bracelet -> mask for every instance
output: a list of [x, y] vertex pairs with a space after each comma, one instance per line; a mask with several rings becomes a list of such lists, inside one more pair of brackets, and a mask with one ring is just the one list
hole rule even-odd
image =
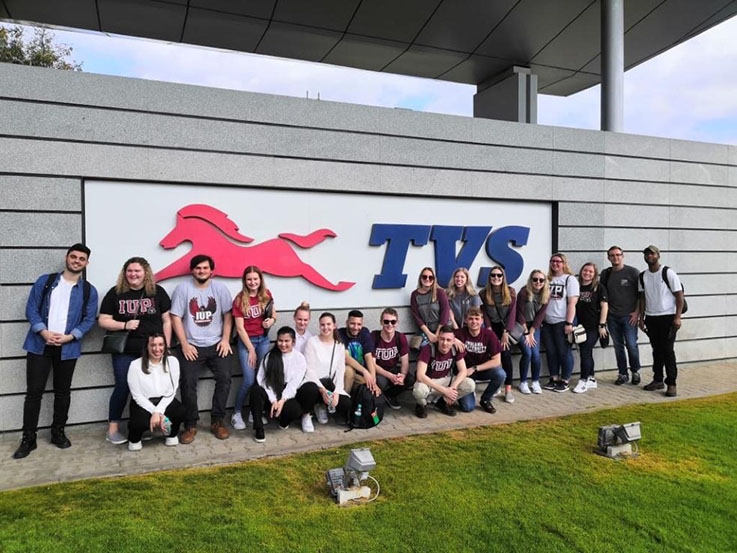
[[573, 323], [569, 322], [566, 321], [564, 326], [573, 326]]
[[604, 323], [600, 323], [599, 326], [599, 328], [606, 328], [606, 324]]
[[127, 325], [127, 321], [124, 321], [124, 325], [123, 330], [126, 330]]
[[523, 335], [527, 336], [531, 333], [530, 332], [529, 330], [523, 333], [525, 334]]

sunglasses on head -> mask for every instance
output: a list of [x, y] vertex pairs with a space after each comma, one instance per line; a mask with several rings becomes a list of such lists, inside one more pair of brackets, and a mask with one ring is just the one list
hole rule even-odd
[[531, 280], [536, 283], [543, 283], [545, 282], [545, 278], [535, 277], [534, 276]]
[[383, 321], [382, 321], [384, 325], [396, 325], [398, 321], [399, 320], [393, 319], [383, 319]]

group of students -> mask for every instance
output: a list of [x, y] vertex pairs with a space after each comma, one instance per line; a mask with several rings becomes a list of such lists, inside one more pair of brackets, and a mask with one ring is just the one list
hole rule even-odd
[[[278, 319], [274, 299], [259, 268], [251, 265], [243, 271], [241, 291], [233, 299], [225, 285], [212, 279], [215, 262], [207, 255], [196, 256], [189, 262], [193, 279], [178, 285], [171, 298], [155, 281], [149, 262], [138, 256], [125, 261], [116, 283], [103, 298], [98, 323], [104, 330], [127, 332], [124, 350], [111, 356], [115, 384], [109, 402], [107, 441], [140, 451], [145, 431], [161, 430], [167, 446], [193, 442], [198, 428], [197, 384], [202, 366], [211, 369], [215, 380], [210, 431], [220, 440], [230, 437], [224, 421], [231, 380], [231, 344], [234, 340], [243, 375], [230, 422], [235, 431], [247, 428], [243, 409], [247, 399], [256, 442], [265, 441], [264, 424], [274, 418], [282, 429], [299, 420], [304, 432], [314, 432], [312, 414], [323, 425], [333, 413], [339, 422], [349, 421], [352, 391], [362, 385], [393, 409], [401, 408], [397, 396], [411, 389], [417, 417], [426, 418], [428, 403], [450, 416], [476, 408], [476, 381], [488, 382], [478, 402], [483, 411], [494, 413], [493, 397], [498, 393], [513, 403], [512, 347], [520, 349], [518, 390], [524, 394], [541, 394], [543, 389], [566, 392], [573, 369], [572, 334], [576, 321], [585, 331], [586, 339], [580, 342], [581, 376], [573, 391], [579, 393], [597, 387], [592, 350], [597, 340], [608, 338], [608, 322], [619, 324], [624, 308], [626, 325], [635, 331], [619, 329], [614, 336], [620, 373], [616, 385], [627, 381], [627, 347], [633, 384], [639, 383], [639, 359], [633, 359], [632, 347], [636, 354], [636, 324], [643, 325], [644, 305], [638, 305], [637, 277], [650, 305], [657, 302], [648, 294], [647, 283], [665, 286], [659, 279], [622, 264], [622, 249], [614, 246], [608, 252], [612, 266], [606, 275], [619, 305], [625, 292], [629, 295], [613, 320], [609, 311], [607, 286], [601, 282], [595, 263], [585, 263], [575, 277], [563, 253], [551, 255], [548, 273], [535, 268], [518, 292], [509, 286], [502, 266], [491, 267], [485, 287], [477, 293], [466, 268], [455, 269], [447, 289], [439, 287], [433, 267], [423, 267], [410, 300], [411, 314], [420, 332], [409, 340], [398, 328], [399, 314], [393, 307], [381, 311], [381, 328], [372, 332], [363, 326], [363, 313], [351, 309], [344, 328], [338, 329], [335, 316], [327, 311], [319, 316], [319, 335], [313, 336], [308, 329], [311, 315], [309, 304], [303, 303], [293, 312], [293, 326], [279, 327], [272, 347], [269, 334]], [[85, 268], [72, 265], [69, 249], [66, 272], [49, 285], [50, 278], [40, 277], [29, 299], [30, 337], [40, 333], [46, 344], [29, 349], [29, 363], [41, 355], [64, 355], [45, 329], [51, 305], [60, 300], [54, 285]], [[668, 391], [675, 395], [675, 359], [657, 351], [653, 337], [655, 380], [646, 389], [663, 389], [663, 363], [668, 373]], [[668, 287], [682, 288], [675, 273], [659, 266], [659, 251], [651, 245], [644, 252], [651, 273], [661, 272]], [[540, 343], [545, 345], [550, 378], [544, 386], [540, 384]], [[35, 425], [30, 443], [25, 420], [21, 457], [35, 447]], [[120, 423], [130, 395], [128, 434], [123, 436]], [[681, 290], [676, 315], [663, 324], [679, 325], [683, 298]], [[415, 372], [409, 370], [410, 348], [418, 349]], [[656, 312], [647, 312], [653, 332], [661, 325]], [[169, 355], [173, 334], [179, 340], [179, 355]], [[85, 321], [94, 315], [82, 301]], [[61, 426], [60, 444], [70, 445]], [[31, 413], [38, 419], [34, 396]], [[71, 333], [62, 340], [82, 338]], [[668, 337], [672, 353], [673, 331]], [[179, 388], [182, 402], [175, 398]]]

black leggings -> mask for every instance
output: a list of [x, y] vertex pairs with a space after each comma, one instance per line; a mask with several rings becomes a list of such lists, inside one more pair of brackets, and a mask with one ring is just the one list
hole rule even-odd
[[[296, 397], [286, 401], [278, 418], [280, 426], [285, 427], [297, 420], [311, 409], [314, 403], [310, 404], [305, 399], [303, 390], [304, 384], [297, 392]], [[249, 391], [251, 413], [254, 423], [254, 429], [263, 428], [262, 414], [269, 414], [271, 403], [265, 390], [259, 385], [254, 383]]]
[[[129, 409], [130, 413], [130, 418], [128, 424], [128, 438], [130, 442], [135, 443], [140, 442], [142, 434], [150, 429], [150, 423], [151, 413], [142, 408], [131, 398]], [[171, 420], [171, 430], [169, 437], [176, 436], [185, 417], [185, 408], [175, 397], [165, 411], [165, 415]], [[157, 404], [161, 398], [151, 398], [152, 403]]]
[[[325, 406], [321, 394], [317, 385], [313, 382], [305, 382], [300, 388], [297, 393], [297, 397], [300, 398], [300, 403], [306, 406], [308, 410], [317, 405]], [[339, 395], [339, 399], [336, 408], [336, 420], [340, 423], [348, 424], [351, 406], [351, 398], [344, 395]]]
[[[511, 386], [513, 378], [513, 366], [511, 352], [511, 348], [506, 350], [502, 349], [501, 352], [501, 363], [506, 375], [505, 382], [504, 381], [505, 386]], [[505, 328], [503, 323], [499, 323], [491, 322], [491, 328], [499, 340], [501, 346], [501, 339]]]

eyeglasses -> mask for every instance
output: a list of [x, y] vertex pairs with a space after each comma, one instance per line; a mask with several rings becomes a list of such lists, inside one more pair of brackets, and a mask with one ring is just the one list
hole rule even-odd
[[545, 282], [545, 278], [532, 278], [531, 281], [535, 283], [543, 283]]
[[395, 320], [385, 319], [382, 321], [384, 325], [396, 325], [398, 321], [399, 320]]
[[499, 273], [491, 273], [490, 276], [490, 278], [503, 278], [503, 274]]
[[430, 281], [430, 282], [434, 281], [435, 277], [431, 275], [422, 275], [421, 278], [423, 280]]
[[556, 259], [551, 259], [550, 262], [550, 264], [562, 264], [562, 260]]

